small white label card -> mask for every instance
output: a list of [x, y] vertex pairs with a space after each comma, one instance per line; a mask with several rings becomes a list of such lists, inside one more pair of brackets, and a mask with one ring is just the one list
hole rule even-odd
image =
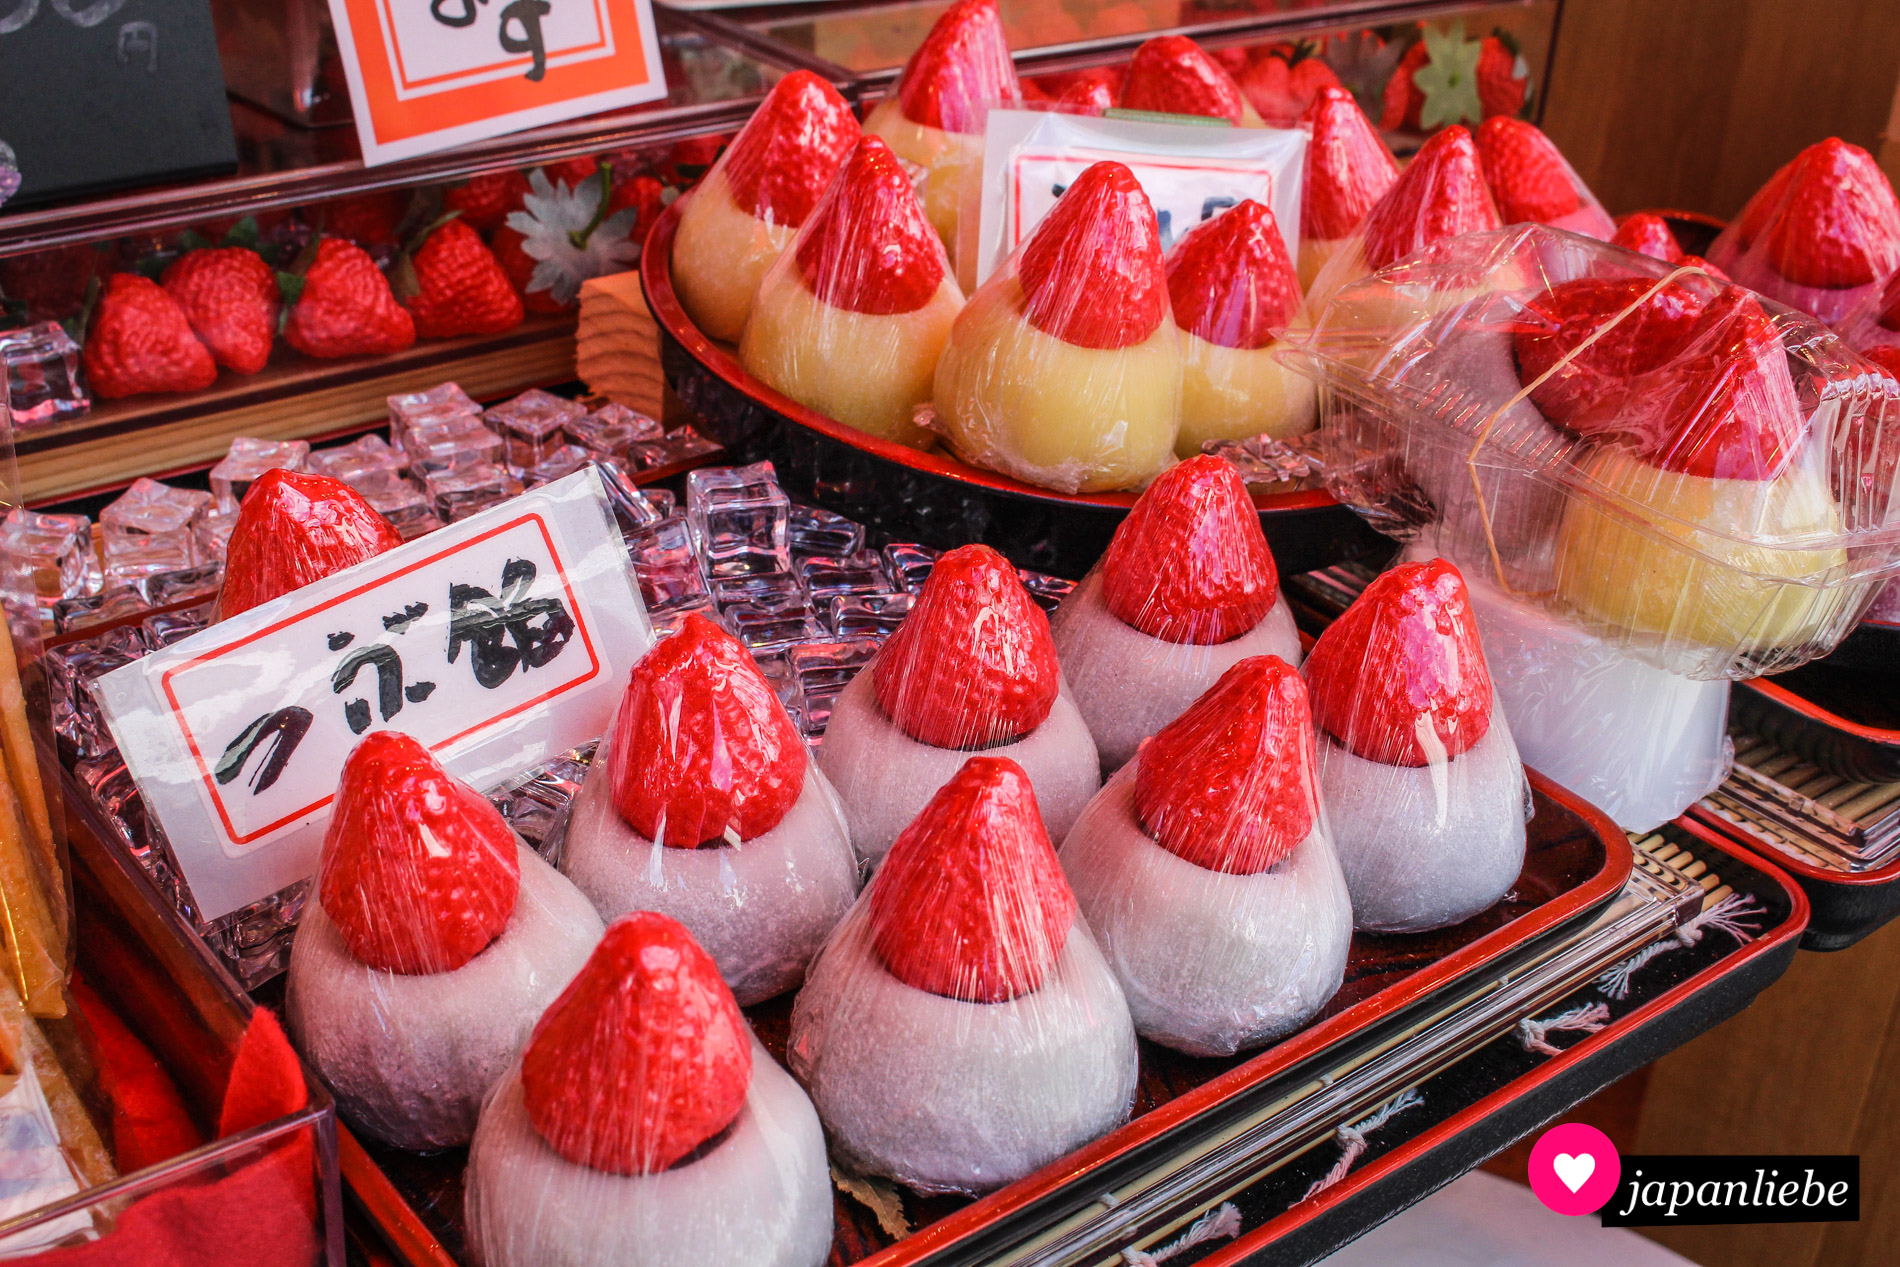
[[651, 646], [652, 634], [605, 491], [591, 467], [449, 526], [203, 631], [100, 678], [94, 689], [147, 808], [162, 824], [204, 920], [216, 919], [313, 874], [341, 768], [361, 735], [377, 729], [401, 730], [430, 748], [449, 771], [479, 790], [603, 734], [634, 662]]
[[1091, 164], [1109, 159], [1128, 165], [1154, 207], [1164, 251], [1194, 226], [1247, 198], [1264, 204], [1275, 214], [1291, 258], [1297, 259], [1302, 178], [1308, 135], [1302, 130], [1213, 127], [1038, 111], [992, 110], [987, 113], [978, 246], [978, 280], [986, 279], [1034, 229], [1066, 188]]
[[431, 152], [523, 129], [662, 98], [666, 88], [650, 0], [329, 0], [364, 161], [368, 166]]

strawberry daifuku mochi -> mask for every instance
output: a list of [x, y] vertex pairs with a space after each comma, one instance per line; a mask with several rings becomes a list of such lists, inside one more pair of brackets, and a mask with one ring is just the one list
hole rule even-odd
[[1532, 222], [1604, 240], [1610, 239], [1617, 227], [1548, 137], [1532, 123], [1502, 114], [1483, 121], [1475, 137], [1485, 179], [1503, 224]]
[[1194, 1055], [1225, 1055], [1267, 1043], [1304, 1025], [1338, 991], [1353, 930], [1352, 901], [1321, 814], [1308, 695], [1297, 672], [1275, 656], [1259, 656], [1235, 663], [1203, 697], [1154, 737], [1093, 801], [1061, 847], [1061, 860], [1084, 916], [1122, 987], [1139, 1034]]
[[421, 1150], [467, 1143], [485, 1095], [514, 1059], [538, 1014], [571, 980], [600, 936], [603, 925], [583, 895], [517, 838], [488, 800], [443, 771], [419, 742], [394, 732], [373, 732], [360, 741], [345, 765], [324, 842], [317, 886], [292, 943], [285, 1011], [299, 1050], [330, 1086], [350, 1124], [395, 1147]]
[[325, 475], [274, 468], [257, 477], [245, 495], [228, 543], [222, 584], [216, 606], [216, 619], [228, 619], [400, 545], [401, 534], [351, 486]]
[[573, 982], [539, 1019], [519, 1061], [508, 1070], [483, 1110], [466, 1170], [465, 1208], [470, 1248], [481, 1267], [703, 1267], [819, 1267], [831, 1253], [833, 1206], [824, 1137], [810, 1101], [753, 1036], [713, 962], [680, 924], [660, 914], [641, 911], [613, 923]]
[[856, 1168], [929, 1192], [981, 1193], [1017, 1180], [1127, 1120], [1138, 1068], [1135, 1035], [1121, 991], [1079, 916], [1022, 768], [1003, 756], [973, 756], [937, 793], [895, 844], [859, 902], [823, 949], [793, 1007], [787, 1062], [809, 1090], [838, 1155]]
[[1297, 264], [1301, 288], [1310, 291], [1323, 268], [1341, 248], [1351, 240], [1369, 212], [1399, 178], [1398, 163], [1348, 90], [1337, 85], [1320, 89], [1301, 119], [1312, 128], [1312, 139], [1306, 152], [1300, 224], [1301, 235]]
[[1262, 119], [1228, 71], [1195, 42], [1184, 35], [1153, 37], [1138, 47], [1131, 59], [1123, 88], [1121, 105], [1125, 108], [1171, 114], [1217, 118], [1240, 127], [1263, 127]]
[[684, 198], [671, 258], [671, 277], [683, 309], [709, 337], [729, 342], [739, 340], [762, 280], [812, 211], [860, 136], [860, 129], [848, 106], [832, 85], [802, 69], [781, 78], [706, 177]]
[[758, 1002], [798, 985], [808, 963], [858, 893], [859, 868], [836, 796], [809, 756], [792, 722], [746, 648], [710, 621], [694, 613], [634, 666], [622, 703], [573, 805], [560, 866], [609, 921], [634, 909], [660, 912], [680, 921], [709, 952], [742, 1005]]
[[1232, 665], [1250, 656], [1274, 655], [1297, 666], [1301, 647], [1292, 616], [1279, 592], [1277, 570], [1249, 494], [1232, 464], [1214, 456], [1198, 456], [1175, 466], [1153, 481], [1118, 528], [1100, 565], [1065, 599], [1050, 624], [1065, 679], [1107, 770], [1119, 768], [1133, 756], [1140, 742], [1177, 716]]
[[873, 865], [974, 750], [1014, 760], [1034, 783], [1049, 837], [1061, 838], [1099, 787], [1099, 757], [1087, 724], [1062, 679], [1047, 618], [1024, 589], [1013, 567], [988, 546], [970, 545], [942, 555], [903, 623], [837, 699], [817, 760], [843, 801], [853, 844]]
[[1503, 713], [1496, 703], [1464, 579], [1453, 565], [1438, 559], [1401, 565], [1379, 577], [1318, 639], [1304, 667], [1319, 736], [1318, 764], [1322, 796], [1351, 894], [1356, 927], [1381, 932], [1415, 932], [1456, 924], [1490, 907], [1504, 895], [1521, 871], [1526, 847], [1527, 782]]

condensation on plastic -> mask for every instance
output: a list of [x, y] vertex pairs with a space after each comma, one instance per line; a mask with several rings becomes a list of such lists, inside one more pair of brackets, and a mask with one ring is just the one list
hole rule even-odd
[[1060, 671], [1047, 617], [1023, 587], [1013, 567], [988, 546], [969, 545], [940, 556], [905, 620], [837, 698], [817, 761], [838, 792], [857, 852], [875, 866], [942, 785], [956, 775], [972, 752], [1010, 758], [1028, 772], [1049, 838], [1060, 841], [1100, 785], [1099, 758], [1087, 724]]
[[1105, 160], [1086, 169], [1003, 266], [978, 288], [958, 317], [935, 373], [933, 425], [964, 460], [1037, 485], [1069, 493], [1139, 487], [1170, 463], [1179, 427], [1182, 374], [1180, 339], [1172, 318], [1156, 221], [1150, 202], [1125, 164]]
[[[1483, 121], [1475, 136], [1484, 175], [1502, 224], [1537, 223], [1607, 241], [1616, 233], [1616, 223], [1556, 146], [1535, 124], [1502, 114]], [[1567, 191], [1534, 188], [1523, 192], [1520, 182], [1548, 175], [1552, 168], [1562, 177], [1558, 184], [1567, 185]]]
[[1021, 1178], [1128, 1120], [1138, 1071], [1135, 1034], [1123, 994], [1081, 916], [1041, 821], [1024, 770], [1005, 756], [970, 756], [899, 839], [859, 900], [822, 951], [794, 1005], [787, 1051], [789, 1065], [811, 1094], [841, 1162], [927, 1192], [981, 1193]]
[[[1688, 270], [1539, 225], [1450, 239], [1335, 294], [1310, 330], [1288, 334], [1323, 385], [1323, 432], [1330, 490], [1390, 535], [1422, 545], [1657, 668], [1696, 679], [1744, 678], [1797, 665], [1832, 649], [1900, 561], [1895, 495], [1900, 389], [1811, 318]], [[1526, 348], [1549, 361], [1549, 382], [1519, 370]], [[1647, 359], [1631, 374], [1615, 368], [1634, 348]], [[1609, 340], [1593, 360], [1585, 342]], [[1634, 319], [1631, 305], [1655, 292]], [[1563, 410], [1561, 428], [1544, 410]]]
[[1450, 563], [1434, 560], [1402, 565], [1381, 576], [1320, 636], [1304, 666], [1318, 728], [1319, 783], [1334, 843], [1351, 892], [1356, 927], [1379, 932], [1417, 932], [1456, 924], [1489, 908], [1506, 893], [1522, 869], [1531, 804], [1529, 786], [1503, 709], [1492, 684], [1463, 576]]
[[747, 649], [707, 619], [689, 614], [678, 632], [661, 640], [634, 669], [627, 690], [572, 808], [560, 857], [560, 867], [609, 922], [633, 910], [657, 911], [679, 921], [712, 957], [741, 1004], [748, 1006], [796, 987], [815, 953], [859, 893], [860, 870], [839, 800]]
[[1312, 383], [1275, 354], [1281, 335], [1300, 315], [1303, 298], [1296, 269], [1271, 209], [1249, 198], [1193, 228], [1178, 240], [1166, 258], [1171, 308], [1181, 336], [1182, 399], [1175, 453], [1183, 458], [1198, 454], [1208, 440], [1241, 439], [1264, 433], [1285, 441], [1316, 426], [1316, 399]]
[[831, 1254], [834, 1203], [823, 1132], [808, 1097], [757, 1041], [705, 954], [674, 920], [644, 912], [616, 922], [572, 984], [541, 1018], [521, 1057], [506, 1070], [484, 1105], [468, 1158], [464, 1206], [470, 1254], [483, 1267], [695, 1267], [713, 1263], [819, 1267]]
[[1871, 154], [1834, 137], [1806, 148], [1768, 180], [1708, 249], [1708, 260], [1739, 284], [1830, 324], [1838, 322], [1880, 290], [1880, 284], [1900, 266], [1900, 200]]
[[1178, 716], [1234, 664], [1251, 656], [1274, 655], [1297, 667], [1302, 652], [1295, 622], [1278, 588], [1277, 571], [1253, 504], [1237, 471], [1224, 459], [1201, 455], [1169, 469], [1144, 492], [1118, 528], [1104, 557], [1057, 609], [1050, 626], [1066, 683], [1094, 740], [1105, 772], [1128, 764], [1141, 742]]
[[740, 344], [741, 361], [752, 374], [805, 406], [880, 438], [922, 448], [933, 438], [913, 421], [916, 408], [930, 400], [935, 366], [964, 300], [941, 242], [925, 217], [908, 177], [881, 137], [865, 136], [842, 167], [796, 239], [764, 279]]
[[246, 492], [230, 536], [214, 619], [232, 617], [402, 544], [401, 534], [350, 485], [324, 475], [273, 468], [260, 475]]
[[1305, 1025], [1342, 983], [1353, 928], [1352, 903], [1319, 800], [1311, 713], [1298, 672], [1273, 656], [1242, 659], [1113, 778], [1090, 805], [1062, 845], [1061, 859], [1080, 906], [1126, 996], [1139, 1034], [1192, 1055], [1219, 1056], [1269, 1043]]
[[671, 277], [683, 307], [704, 334], [730, 343], [740, 338], [762, 279], [806, 221], [861, 134], [849, 105], [831, 85], [809, 71], [794, 71], [779, 81], [701, 181], [685, 196], [671, 259]]
[[[927, 216], [950, 252], [958, 253], [964, 184], [974, 182], [982, 164], [984, 120], [989, 106], [1020, 107], [1023, 97], [996, 0], [956, 0], [937, 20], [885, 98], [866, 116], [864, 132], [884, 138], [899, 159], [921, 170], [917, 188]], [[969, 286], [974, 274], [962, 270], [959, 283]]]
[[603, 924], [581, 892], [519, 839], [484, 797], [443, 771], [416, 741], [390, 732], [371, 732], [345, 765], [316, 883], [292, 945], [285, 1009], [289, 1030], [302, 1055], [324, 1079], [353, 1128], [400, 1149], [431, 1150], [468, 1143], [484, 1096], [509, 1067], [541, 1012], [577, 972], [601, 935]]

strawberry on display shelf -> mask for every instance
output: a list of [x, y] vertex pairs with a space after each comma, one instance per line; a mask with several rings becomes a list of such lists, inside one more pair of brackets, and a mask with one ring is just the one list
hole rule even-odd
[[545, 175], [552, 186], [576, 189], [595, 178], [601, 165], [599, 157], [583, 155], [555, 161], [542, 165], [538, 170]]
[[6, 299], [23, 305], [28, 318], [33, 321], [61, 320], [77, 315], [84, 306], [94, 278], [104, 278], [115, 265], [116, 253], [110, 246], [83, 244], [0, 258], [0, 291]]
[[1160, 36], [1139, 45], [1131, 60], [1120, 103], [1126, 108], [1173, 114], [1218, 118], [1243, 127], [1262, 127], [1261, 117], [1228, 71], [1191, 39], [1184, 36]]
[[1303, 292], [1282, 231], [1268, 206], [1249, 199], [1194, 227], [1176, 243], [1166, 263], [1172, 313], [1181, 332], [1183, 367], [1181, 423], [1174, 451], [1184, 458], [1200, 453], [1206, 441], [1243, 438], [1264, 433], [1285, 440], [1314, 429], [1317, 397], [1312, 382], [1280, 360], [1275, 350], [1281, 335], [1300, 313]]
[[464, 223], [482, 234], [491, 233], [502, 225], [508, 214], [520, 208], [529, 188], [528, 178], [516, 169], [476, 175], [443, 191], [444, 212], [459, 212]]
[[163, 273], [162, 284], [185, 314], [192, 327], [219, 365], [247, 375], [262, 371], [269, 358], [280, 316], [280, 294], [276, 274], [255, 251], [234, 247], [191, 250], [170, 264]]
[[1358, 928], [1382, 931], [1421, 931], [1457, 923], [1487, 909], [1502, 897], [1520, 872], [1525, 852], [1525, 777], [1508, 725], [1496, 702], [1466, 584], [1456, 567], [1441, 559], [1399, 565], [1378, 578], [1320, 637], [1303, 667], [1320, 733], [1317, 756], [1322, 796], [1350, 890]]
[[708, 336], [732, 343], [740, 337], [761, 281], [814, 208], [861, 134], [850, 108], [831, 85], [808, 71], [799, 71], [781, 78], [714, 167], [683, 202], [672, 252], [672, 279], [686, 313]]
[[1637, 212], [1623, 218], [1610, 241], [1614, 245], [1671, 263], [1679, 261], [1684, 254], [1667, 221], [1660, 216], [1649, 212]]
[[796, 728], [746, 648], [708, 619], [689, 614], [676, 633], [656, 644], [634, 667], [615, 720], [575, 801], [560, 865], [608, 920], [633, 910], [654, 910], [680, 920], [714, 959], [740, 1001], [748, 1005], [790, 990], [858, 892], [858, 866], [835, 795], [809, 757]]
[[1466, 40], [1463, 22], [1459, 21], [1442, 30], [1428, 24], [1421, 26], [1421, 38], [1406, 51], [1385, 88], [1380, 126], [1383, 130], [1429, 131], [1449, 123], [1465, 122], [1475, 125], [1491, 117], [1520, 115], [1529, 103], [1529, 69], [1511, 37], [1501, 30], [1480, 40]]
[[418, 337], [443, 338], [504, 332], [520, 324], [524, 318], [523, 302], [497, 260], [472, 227], [455, 214], [426, 233], [419, 246], [397, 268], [402, 298], [411, 312]]
[[937, 420], [950, 444], [963, 460], [1039, 485], [1069, 492], [1135, 487], [1160, 471], [1170, 459], [1179, 426], [1180, 358], [1154, 210], [1131, 171], [1120, 163], [1104, 160], [1083, 171], [1012, 258], [974, 293], [953, 327], [933, 383]]
[[1017, 1179], [1127, 1119], [1136, 1063], [1134, 1034], [1123, 997], [1083, 922], [1044, 827], [1029, 776], [1008, 757], [978, 754], [964, 761], [900, 835], [856, 906], [822, 951], [794, 1007], [788, 1049], [790, 1066], [810, 1090], [838, 1154], [862, 1171], [888, 1176], [921, 1191], [981, 1193]]
[[1532, 123], [1501, 115], [1488, 118], [1478, 129], [1475, 137], [1484, 176], [1504, 224], [1534, 222], [1601, 239], [1611, 238], [1615, 225], [1548, 137]]
[[1342, 87], [1321, 88], [1301, 119], [1313, 131], [1306, 155], [1302, 194], [1301, 237], [1297, 263], [1302, 289], [1310, 289], [1323, 267], [1360, 226], [1367, 214], [1399, 177], [1398, 163], [1350, 93]]
[[1014, 568], [987, 546], [971, 545], [943, 554], [898, 630], [837, 700], [818, 760], [843, 800], [853, 842], [866, 858], [879, 859], [902, 829], [973, 750], [1014, 758], [1036, 785], [1050, 835], [1059, 838], [1098, 786], [1098, 758], [1086, 726], [1062, 683], [1047, 618], [1022, 585]]
[[1056, 108], [1061, 111], [1098, 117], [1117, 105], [1122, 77], [1105, 68], [1093, 71], [1079, 72], [1069, 80], [1056, 99]]
[[1321, 93], [1326, 89], [1341, 87], [1338, 77], [1326, 61], [1309, 46], [1301, 49], [1290, 59], [1271, 52], [1258, 58], [1235, 74], [1239, 87], [1267, 126], [1288, 128], [1296, 126]]
[[1152, 483], [1117, 529], [1100, 565], [1064, 601], [1052, 620], [1052, 633], [1066, 681], [1098, 747], [1103, 766], [1112, 771], [1130, 760], [1141, 741], [1172, 720], [1234, 663], [1251, 656], [1273, 655], [1297, 665], [1301, 649], [1291, 614], [1279, 593], [1277, 570], [1250, 496], [1234, 467], [1223, 459], [1201, 454], [1170, 468]]
[[941, 243], [924, 214], [909, 177], [881, 137], [865, 136], [840, 172], [792, 250], [762, 284], [740, 346], [741, 362], [758, 378], [802, 404], [864, 432], [922, 448], [931, 436], [913, 420], [918, 406], [930, 400], [935, 366], [963, 301]]
[[218, 375], [214, 358], [193, 331], [186, 313], [166, 290], [143, 275], [117, 272], [107, 279], [89, 323], [82, 359], [88, 380], [98, 397], [109, 399], [147, 393], [189, 392], [210, 387]]
[[[531, 1024], [584, 962], [603, 926], [581, 893], [517, 838], [487, 799], [446, 772], [417, 740], [390, 730], [364, 735], [344, 764], [323, 845], [316, 883], [293, 943], [284, 1010], [298, 1049], [331, 1087], [354, 1128], [401, 1149], [435, 1149], [468, 1142], [484, 1096], [513, 1060]], [[271, 758], [260, 767], [264, 777], [275, 777]]]
[[412, 345], [416, 336], [412, 318], [396, 299], [386, 278], [364, 249], [340, 238], [326, 236], [314, 243], [290, 306], [283, 333], [287, 343], [305, 355], [322, 358], [388, 354]]
[[400, 545], [403, 538], [356, 490], [336, 479], [313, 473], [270, 469], [253, 482], [242, 503], [227, 546], [225, 567], [217, 607], [217, 619], [229, 618]]
[[577, 186], [551, 181], [545, 169], [537, 169], [530, 177], [530, 187], [523, 209], [512, 213], [494, 236], [494, 254], [530, 312], [556, 312], [574, 309], [584, 280], [637, 268], [640, 245], [630, 237], [638, 214], [632, 207], [610, 212], [607, 204], [611, 178], [609, 168], [599, 166]]
[[332, 237], [347, 239], [362, 247], [393, 246], [400, 240], [400, 229], [409, 209], [410, 197], [406, 191], [378, 191], [371, 193], [336, 199], [318, 205], [315, 211], [316, 225], [322, 233]]
[[1809, 147], [1771, 177], [1709, 249], [1709, 259], [1739, 283], [1829, 323], [1839, 322], [1900, 266], [1900, 202], [1886, 176], [1867, 151], [1834, 137]]
[[1344, 877], [1321, 819], [1308, 695], [1297, 672], [1275, 656], [1258, 656], [1237, 661], [1191, 706], [1144, 745], [1133, 763], [1111, 779], [1064, 842], [1060, 856], [1082, 912], [1128, 997], [1136, 1028], [1144, 1037], [1195, 1055], [1226, 1055], [1271, 1041], [1305, 1024], [1340, 987], [1352, 934], [1352, 908]]
[[640, 912], [613, 923], [578, 974], [536, 1024], [521, 1057], [486, 1104], [467, 1162], [464, 1213], [471, 1250], [486, 1267], [605, 1267], [609, 1264], [772, 1264], [776, 1267], [821, 1267], [831, 1250], [833, 1200], [822, 1130], [808, 1098], [758, 1043], [711, 959], [680, 924], [658, 913]]

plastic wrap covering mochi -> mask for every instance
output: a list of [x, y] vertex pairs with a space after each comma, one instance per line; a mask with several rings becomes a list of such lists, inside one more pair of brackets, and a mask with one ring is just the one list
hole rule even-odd
[[401, 534], [351, 486], [329, 476], [274, 468], [264, 472], [252, 484], [241, 503], [226, 550], [225, 568], [215, 611], [218, 620], [230, 618], [402, 544]]
[[420, 742], [393, 731], [372, 731], [359, 742], [345, 765], [323, 846], [314, 895], [294, 935], [285, 1009], [294, 1042], [332, 1089], [352, 1126], [399, 1149], [428, 1150], [464, 1145], [472, 1138], [483, 1097], [508, 1068], [537, 1018], [579, 970], [601, 935], [603, 924], [581, 892], [518, 838], [486, 798], [442, 769]]
[[957, 318], [935, 371], [933, 424], [962, 459], [1033, 484], [1069, 493], [1140, 487], [1171, 462], [1179, 427], [1182, 372], [1181, 342], [1172, 314], [1155, 214], [1134, 175], [1122, 163], [1104, 160], [1085, 169], [1005, 265], [978, 288]]
[[1216, 1056], [1265, 1045], [1305, 1025], [1341, 985], [1353, 929], [1353, 905], [1322, 811], [1308, 693], [1297, 671], [1278, 656], [1258, 655], [1237, 661], [1196, 701], [1143, 746], [1134, 760], [1109, 780], [1063, 843], [1060, 857], [1082, 913], [1122, 987], [1139, 1034], [1193, 1055]]
[[1841, 319], [1837, 328], [1848, 343], [1895, 377], [1900, 379], [1900, 265], [1881, 285], [1873, 288], [1858, 306]]
[[1616, 224], [1554, 144], [1535, 124], [1502, 114], [1484, 121], [1474, 134], [1482, 171], [1502, 224], [1537, 223], [1607, 241], [1616, 233]]
[[1864, 150], [1834, 137], [1806, 148], [1771, 177], [1709, 248], [1708, 259], [1738, 284], [1832, 324], [1842, 320], [1877, 293], [1881, 282], [1900, 268], [1900, 201], [1874, 158]]
[[1624, 652], [1672, 673], [1699, 679], [1744, 678], [1800, 664], [1833, 648], [1900, 562], [1895, 486], [1900, 456], [1900, 387], [1811, 318], [1687, 268], [1537, 225], [1453, 238], [1334, 294], [1310, 333], [1292, 332], [1327, 388], [1322, 437], [1330, 490], [1390, 534], [1412, 540]]
[[742, 363], [754, 376], [807, 407], [879, 438], [921, 448], [933, 438], [913, 421], [917, 407], [929, 401], [936, 364], [964, 301], [941, 241], [927, 220], [908, 176], [884, 139], [865, 135], [843, 165], [792, 246], [765, 277], [739, 347]]
[[1255, 508], [1236, 469], [1223, 459], [1202, 455], [1172, 467], [1151, 484], [1118, 527], [1101, 562], [1062, 603], [1051, 620], [1054, 643], [1071, 696], [1092, 737], [1105, 773], [1121, 768], [1133, 758], [1139, 745], [1181, 714], [1235, 664], [1250, 657], [1274, 656], [1297, 667], [1302, 650], [1293, 618], [1279, 590], [1278, 573]]
[[1318, 271], [1308, 290], [1308, 302], [1316, 312], [1339, 288], [1410, 257], [1437, 242], [1466, 233], [1498, 228], [1503, 223], [1490, 193], [1476, 141], [1468, 129], [1455, 124], [1432, 136], [1363, 216], [1355, 230], [1329, 246], [1326, 265]]
[[736, 343], [743, 331], [761, 281], [814, 210], [861, 134], [850, 108], [832, 86], [808, 70], [791, 72], [778, 82], [698, 185], [684, 199], [671, 259], [671, 276], [682, 306], [698, 328], [713, 339]]
[[[887, 95], [867, 116], [863, 130], [884, 139], [898, 159], [922, 172], [916, 184], [927, 216], [953, 258], [969, 254], [958, 245], [964, 234], [961, 222], [966, 188], [975, 184], [982, 162], [986, 113], [992, 107], [1015, 107], [1022, 103], [1022, 92], [1007, 42], [996, 0], [956, 0], [937, 20]], [[966, 287], [974, 285], [974, 273], [966, 269], [958, 279]]]
[[1489, 908], [1506, 893], [1522, 869], [1531, 799], [1515, 743], [1489, 674], [1475, 616], [1463, 577], [1454, 564], [1435, 559], [1400, 565], [1377, 578], [1318, 639], [1303, 667], [1319, 732], [1317, 759], [1321, 796], [1351, 895], [1356, 927], [1379, 932], [1414, 932], [1456, 924]]
[[819, 1267], [831, 1253], [833, 1202], [824, 1136], [810, 1099], [755, 1039], [712, 958], [675, 919], [653, 912], [637, 912], [612, 923], [564, 990], [541, 1012], [518, 1058], [510, 1061], [481, 1108], [463, 1184], [468, 1244], [480, 1267], [699, 1267], [708, 1263], [754, 1267]]
[[1122, 991], [1092, 936], [1046, 832], [1029, 775], [1007, 755], [969, 755], [900, 835], [862, 896], [821, 952], [793, 1007], [787, 1061], [811, 1094], [839, 1160], [858, 1171], [887, 1176], [923, 1192], [983, 1193], [1025, 1176], [1128, 1120], [1138, 1070], [1135, 1033]]
[[942, 786], [958, 774], [973, 751], [1010, 759], [1027, 774], [1047, 837], [1060, 841], [1100, 785], [1099, 756], [1088, 725], [1062, 675], [1048, 619], [1005, 559], [987, 546], [969, 545], [940, 556], [905, 618], [867, 667], [854, 677], [835, 702], [817, 761], [842, 800], [852, 842], [862, 857], [875, 866]]
[[634, 666], [617, 712], [570, 813], [559, 865], [608, 921], [637, 910], [656, 911], [679, 921], [712, 958], [742, 1006], [768, 999], [798, 986], [812, 957], [858, 895], [859, 869], [841, 804], [764, 675], [742, 644], [705, 617], [693, 613]]
[[1299, 225], [1300, 237], [1296, 262], [1302, 289], [1310, 291], [1323, 268], [1342, 247], [1353, 240], [1365, 217], [1398, 179], [1399, 165], [1381, 136], [1361, 110], [1351, 92], [1338, 84], [1320, 88], [1300, 119], [1311, 133], [1305, 164]]

